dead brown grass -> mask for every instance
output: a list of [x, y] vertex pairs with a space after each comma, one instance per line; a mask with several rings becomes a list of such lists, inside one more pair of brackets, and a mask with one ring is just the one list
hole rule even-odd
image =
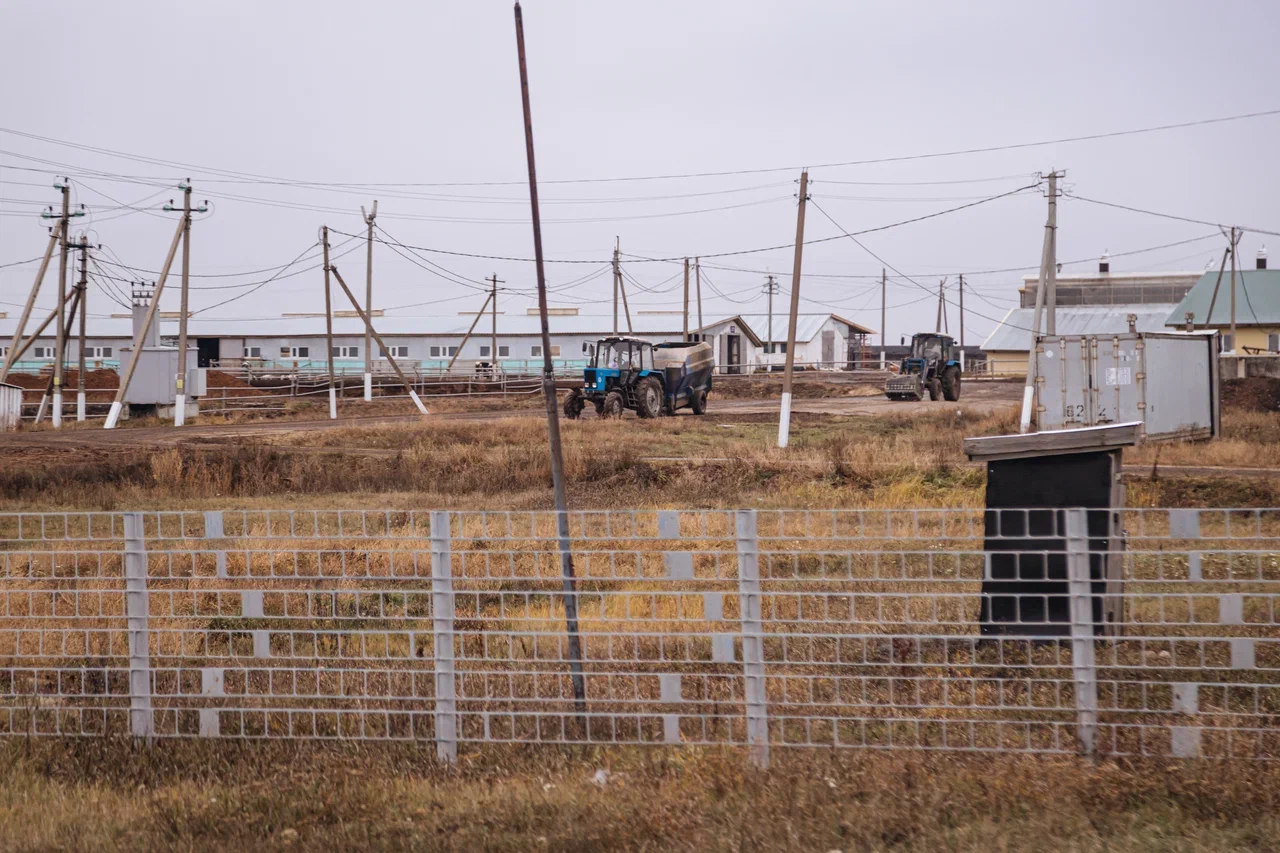
[[551, 750], [535, 747], [464, 752], [456, 772], [434, 764], [429, 745], [269, 743], [161, 743], [149, 749], [117, 741], [11, 741], [0, 748], [0, 836], [9, 850], [237, 849], [733, 850], [816, 850], [977, 851], [1000, 850], [1219, 851], [1280, 849], [1280, 770], [1270, 766], [1183, 762], [1092, 765], [1069, 759], [774, 750], [773, 768], [763, 773], [749, 770], [741, 753], [709, 750]]

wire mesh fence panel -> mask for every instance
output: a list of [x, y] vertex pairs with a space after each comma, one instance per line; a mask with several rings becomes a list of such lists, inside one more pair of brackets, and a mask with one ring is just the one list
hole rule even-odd
[[762, 765], [772, 749], [790, 746], [1272, 758], [1280, 754], [1280, 510], [1152, 510], [1000, 510], [583, 511], [569, 514], [586, 702], [575, 700], [554, 512], [338, 510], [0, 514], [0, 731], [6, 734], [161, 737], [406, 739], [433, 743], [444, 760], [491, 742], [738, 745]]

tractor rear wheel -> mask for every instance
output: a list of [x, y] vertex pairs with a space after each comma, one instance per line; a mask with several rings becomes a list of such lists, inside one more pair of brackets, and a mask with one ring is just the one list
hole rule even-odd
[[942, 389], [943, 397], [946, 401], [953, 402], [960, 400], [961, 390], [961, 374], [958, 367], [952, 366], [945, 370], [942, 377]]
[[578, 419], [582, 413], [585, 407], [585, 401], [582, 395], [579, 391], [572, 391], [565, 401], [563, 408], [564, 413], [567, 418], [571, 420]]
[[602, 417], [612, 419], [621, 418], [624, 407], [624, 403], [622, 395], [616, 391], [611, 391], [605, 397], [600, 414]]
[[943, 394], [942, 389], [942, 385], [939, 379], [935, 377], [928, 382], [927, 385], [930, 401], [936, 401], [942, 398]]
[[660, 416], [663, 408], [663, 397], [661, 384], [652, 377], [646, 377], [639, 382], [635, 388], [636, 406], [637, 414], [642, 418], [656, 418]]
[[704, 415], [707, 407], [707, 392], [704, 390], [698, 390], [693, 392], [690, 404], [692, 410], [695, 415]]

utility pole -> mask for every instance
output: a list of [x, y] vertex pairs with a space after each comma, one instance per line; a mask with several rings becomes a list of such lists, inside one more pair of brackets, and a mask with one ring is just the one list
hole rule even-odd
[[491, 355], [490, 359], [491, 367], [491, 375], [496, 375], [498, 365], [497, 322], [497, 285], [502, 282], [496, 278], [496, 272], [490, 280], [492, 286], [491, 295], [492, 324], [491, 347]]
[[372, 398], [372, 327], [371, 323], [372, 311], [372, 271], [374, 224], [377, 212], [377, 200], [374, 200], [371, 211], [367, 215], [363, 206], [361, 206], [362, 217], [367, 225], [367, 253], [366, 294], [365, 307], [367, 315], [365, 335], [364, 401], [369, 402]]
[[1048, 223], [1050, 247], [1049, 252], [1050, 261], [1045, 276], [1046, 287], [1047, 315], [1045, 319], [1047, 335], [1056, 335], [1056, 280], [1057, 274], [1056, 251], [1057, 207], [1057, 182], [1060, 174], [1054, 170], [1049, 177], [1049, 202]]
[[85, 422], [87, 405], [86, 390], [86, 325], [87, 303], [87, 254], [88, 248], [87, 237], [83, 235], [77, 246], [80, 253], [80, 275], [75, 299], [78, 309], [78, 382], [76, 412], [76, 422]]
[[529, 90], [521, 6], [516, 1], [514, 12], [531, 206], [531, 214], [544, 362], [543, 387], [546, 402], [554, 495], [568, 646], [569, 664], [581, 734], [586, 735], [586, 700], [578, 619], [576, 584], [572, 559], [562, 452], [553, 364], [551, 356], [547, 301]]
[[335, 379], [331, 291], [329, 253], [329, 230], [327, 225], [322, 227], [325, 311], [326, 325], [326, 346], [329, 381], [329, 413], [330, 419], [337, 419]]
[[778, 447], [787, 448], [789, 439], [795, 342], [800, 298], [800, 292], [805, 213], [806, 209], [808, 176], [806, 168], [801, 174], [800, 181], [796, 239], [795, 243], [789, 325], [785, 358], [784, 383], [781, 406], [778, 440]]
[[[55, 356], [52, 423], [55, 428], [60, 428], [62, 419], [62, 384], [64, 369], [66, 338], [66, 295], [69, 246], [68, 234], [69, 228], [69, 180], [60, 187], [62, 193], [61, 216], [61, 245], [58, 286], [56, 339]], [[1233, 266], [1233, 297], [1234, 295], [1234, 264]]]
[[1061, 176], [1059, 172], [1051, 171], [1049, 175], [1049, 209], [1045, 231], [1029, 347], [1027, 371], [1019, 426], [1020, 432], [1025, 434], [1029, 431], [1036, 402], [1035, 365], [1041, 321], [1044, 311], [1047, 282], [1052, 274], [1056, 278], [1056, 262], [1055, 247], [1057, 179]]
[[408, 395], [420, 412], [425, 415], [429, 414], [413, 387], [411, 382], [395, 360], [391, 349], [372, 327], [369, 315], [362, 309], [342, 277], [336, 266], [330, 265], [330, 270], [361, 319], [365, 321], [374, 339], [386, 355], [389, 364], [400, 380]]
[[770, 274], [767, 277], [767, 281], [763, 288], [767, 296], [767, 330], [766, 353], [772, 354], [774, 350], [773, 321], [773, 296], [777, 293], [779, 289], [774, 276]]
[[0, 367], [0, 383], [6, 379], [13, 365], [18, 360], [19, 356], [39, 334], [38, 331], [23, 347], [23, 335], [52, 257], [53, 251], [59, 242], [61, 231], [61, 222], [50, 230], [50, 238], [44, 256], [25, 304], [3, 363]]
[[[191, 201], [192, 188], [189, 178], [178, 186], [184, 193], [182, 228], [182, 272], [179, 323], [178, 362], [175, 400], [174, 427], [182, 427], [185, 422], [187, 362], [189, 296], [191, 216], [192, 212]], [[207, 202], [197, 209], [201, 212], [207, 211]]]
[[474, 320], [450, 359], [445, 369], [446, 373], [451, 372], [454, 365], [461, 355], [464, 349], [466, 344], [475, 330], [479, 322], [488, 310], [490, 302], [494, 294], [487, 294], [486, 299], [480, 308], [476, 313]]
[[689, 341], [689, 300], [690, 270], [689, 259], [685, 257], [683, 263], [683, 341]]
[[703, 327], [703, 315], [702, 308], [701, 287], [700, 258], [695, 258], [696, 303], [697, 307], [697, 330], [701, 339], [701, 331]]
[[946, 280], [945, 277], [939, 282], [939, 288], [937, 309], [935, 334], [941, 334], [943, 330], [944, 302], [944, 285]]
[[185, 220], [179, 222], [152, 295], [152, 300], [143, 321], [142, 326], [134, 337], [132, 343], [131, 357], [128, 366], [124, 371], [105, 423], [104, 429], [115, 429], [121, 414], [124, 400], [140, 359], [142, 345], [158, 312], [161, 296], [186, 225]]
[[615, 236], [615, 248], [613, 254], [612, 266], [613, 272], [613, 299], [612, 303], [613, 315], [613, 336], [619, 335], [619, 323], [618, 304], [621, 281], [620, 260], [620, 239]]
[[881, 321], [882, 330], [881, 335], [880, 369], [885, 371], [886, 367], [887, 325], [887, 304], [886, 300], [887, 286], [887, 279], [885, 270], [882, 266], [881, 289], [882, 300]]
[[964, 321], [964, 283], [963, 274], [959, 275], [959, 309], [960, 323], [959, 334], [961, 351], [963, 351], [965, 343], [964, 334], [965, 336]]
[[1230, 320], [1231, 352], [1239, 352], [1236, 335], [1237, 333], [1236, 294], [1237, 246], [1243, 233], [1234, 225], [1230, 230], [1229, 240], [1231, 245], [1230, 260], [1231, 265], [1230, 272]]

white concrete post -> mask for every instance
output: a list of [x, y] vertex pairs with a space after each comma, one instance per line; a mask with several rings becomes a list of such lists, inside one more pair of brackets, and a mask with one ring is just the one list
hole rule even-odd
[[736, 531], [739, 571], [740, 612], [747, 726], [747, 738], [750, 759], [757, 768], [766, 769], [769, 764], [769, 743], [759, 571], [759, 561], [756, 510], [741, 510], [736, 513]]
[[1080, 754], [1092, 756], [1096, 753], [1098, 728], [1097, 672], [1095, 663], [1094, 626], [1087, 519], [1087, 509], [1065, 509], [1066, 521], [1066, 552], [1071, 619], [1072, 663], [1077, 713], [1077, 741]]
[[438, 759], [452, 765], [457, 761], [457, 718], [454, 643], [454, 621], [455, 607], [452, 583], [450, 518], [448, 511], [432, 511], [431, 517], [432, 613], [435, 683], [435, 728]]
[[[225, 536], [223, 515], [221, 511], [206, 511], [204, 515], [206, 539], [221, 539]], [[215, 552], [216, 568], [216, 578], [223, 579], [227, 577], [226, 553], [221, 548]]]
[[144, 518], [142, 513], [132, 512], [124, 514], [125, 553], [124, 558], [126, 589], [126, 608], [129, 657], [130, 711], [130, 729], [133, 737], [144, 737], [150, 742], [154, 731], [151, 704], [151, 670], [149, 662], [149, 633], [148, 629], [149, 603], [147, 588], [147, 560], [144, 536]]

